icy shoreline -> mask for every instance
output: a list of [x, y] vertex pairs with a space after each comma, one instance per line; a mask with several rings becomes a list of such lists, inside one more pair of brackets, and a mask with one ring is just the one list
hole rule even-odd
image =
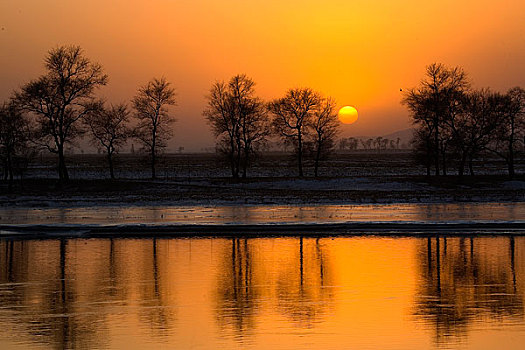
[[392, 178], [372, 177], [307, 179], [252, 179], [237, 183], [227, 179], [217, 179], [149, 181], [101, 181], [75, 180], [58, 187], [56, 182], [45, 180], [36, 180], [26, 181], [23, 187], [12, 193], [5, 191], [0, 195], [0, 208], [13, 207], [53, 208], [97, 206], [101, 207], [122, 206], [208, 206], [216, 205], [229, 206], [254, 205], [328, 205], [412, 203], [507, 202], [525, 202], [525, 181], [507, 181], [481, 178], [472, 183], [458, 184], [452, 179], [440, 186], [433, 183], [426, 183], [424, 179], [397, 177]]
[[137, 238], [142, 237], [203, 237], [240, 236], [247, 237], [290, 236], [358, 236], [362, 235], [385, 236], [429, 236], [444, 235], [449, 236], [492, 235], [525, 235], [525, 221], [519, 222], [456, 222], [452, 223], [432, 222], [357, 222], [335, 223], [301, 224], [290, 223], [244, 224], [227, 224], [221, 225], [207, 224], [153, 225], [149, 224], [113, 225], [0, 225], [0, 238], [88, 238], [121, 237]]
[[202, 206], [102, 206], [47, 208], [0, 208], [0, 224], [1, 236], [31, 235], [40, 237], [98, 235], [140, 236], [145, 235], [183, 235], [202, 236], [232, 234], [255, 234], [259, 235], [315, 233], [324, 234], [389, 234], [446, 232], [450, 234], [456, 232], [470, 233], [481, 232], [486, 234], [508, 232], [525, 232], [525, 202], [487, 203], [381, 204], [341, 205], [282, 205]]

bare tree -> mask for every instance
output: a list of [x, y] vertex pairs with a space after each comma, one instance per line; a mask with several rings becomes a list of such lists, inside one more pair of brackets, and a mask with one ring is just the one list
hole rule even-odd
[[228, 83], [216, 82], [212, 87], [208, 96], [208, 105], [203, 114], [207, 119], [212, 128], [215, 135], [218, 139], [218, 146], [227, 157], [229, 162], [233, 178], [238, 178], [242, 167], [242, 177], [246, 179], [248, 167], [261, 146], [263, 146], [270, 131], [265, 106], [261, 99], [255, 96], [255, 82], [244, 74], [233, 76]]
[[[433, 159], [435, 172], [436, 176], [440, 174], [440, 153], [443, 158], [445, 154], [439, 147], [445, 144], [442, 140], [442, 129], [445, 128], [445, 121], [452, 119], [459, 110], [459, 105], [463, 95], [469, 89], [470, 85], [466, 74], [460, 67], [449, 68], [442, 64], [433, 63], [426, 68], [426, 78], [422, 80], [419, 87], [408, 90], [403, 100], [403, 104], [407, 106], [411, 114], [413, 123], [419, 128], [425, 129], [425, 132], [419, 133], [419, 138], [423, 137], [432, 138], [432, 141], [428, 140], [427, 145], [433, 145], [432, 152], [427, 155]], [[430, 150], [426, 146], [425, 149]]]
[[379, 153], [382, 147], [383, 141], [383, 139], [380, 135], [378, 138], [377, 136], [375, 140], [374, 141], [375, 147], [376, 145], [376, 149]]
[[212, 128], [214, 134], [217, 138], [217, 146], [220, 151], [225, 154], [229, 161], [232, 174], [232, 177], [237, 178], [239, 174], [239, 164], [235, 155], [238, 154], [237, 146], [238, 144], [237, 140], [240, 134], [239, 130], [240, 126], [237, 115], [235, 113], [231, 97], [227, 85], [223, 82], [216, 82], [212, 87], [207, 97], [208, 101], [208, 105], [203, 114], [207, 119]]
[[296, 89], [289, 89], [284, 98], [276, 99], [268, 104], [268, 108], [273, 116], [272, 124], [276, 133], [286, 142], [294, 145], [297, 161], [299, 176], [303, 177], [303, 166], [304, 144], [305, 138], [308, 133], [308, 126], [317, 110], [322, 99], [320, 94], [308, 88], [298, 88]]
[[164, 78], [159, 79], [155, 78], [145, 85], [139, 88], [137, 94], [133, 99], [133, 106], [135, 110], [135, 116], [138, 120], [138, 125], [136, 126], [134, 136], [143, 146], [149, 155], [150, 161], [152, 179], [156, 179], [156, 164], [157, 156], [161, 150], [167, 147], [167, 141], [172, 137], [173, 133], [171, 126], [176, 120], [169, 115], [168, 106], [176, 106], [175, 91]]
[[420, 129], [414, 129], [414, 133], [412, 138], [410, 142], [412, 150], [412, 155], [416, 163], [425, 165], [426, 171], [426, 175], [431, 176], [432, 158], [427, 155], [431, 154], [435, 150], [434, 146], [432, 145], [433, 139], [429, 137], [427, 131], [423, 129], [419, 128]]
[[389, 140], [389, 145], [390, 149], [396, 149], [396, 144], [395, 140]]
[[[359, 139], [359, 143], [360, 142], [363, 149], [366, 150], [372, 150], [374, 142], [374, 139], [370, 138], [368, 139]], [[357, 150], [357, 147], [356, 148]]]
[[0, 155], [4, 169], [4, 180], [8, 180], [10, 188], [12, 186], [17, 160], [17, 158], [23, 157], [29, 148], [29, 142], [30, 134], [28, 118], [24, 115], [13, 100], [0, 105]]
[[339, 150], [343, 151], [347, 149], [349, 147], [349, 143], [347, 138], [341, 138], [338, 143], [338, 146]]
[[318, 176], [319, 161], [327, 157], [333, 150], [335, 145], [335, 139], [338, 133], [340, 123], [338, 120], [335, 101], [331, 98], [323, 98], [320, 102], [318, 107], [314, 113], [311, 123], [311, 127], [313, 130], [312, 136], [314, 147], [314, 177]]
[[500, 96], [499, 101], [499, 105], [497, 118], [499, 122], [497, 126], [496, 131], [493, 135], [492, 141], [488, 147], [489, 150], [503, 158], [507, 164], [508, 174], [511, 179], [515, 176], [515, 160], [518, 144], [523, 141], [523, 134], [525, 127], [525, 90], [519, 87], [514, 87], [508, 91], [505, 95]]
[[251, 164], [253, 159], [258, 153], [260, 148], [266, 144], [266, 138], [270, 135], [271, 131], [265, 104], [262, 100], [256, 97], [252, 96], [253, 92], [248, 91], [248, 95], [245, 90], [241, 90], [242, 94], [235, 98], [239, 101], [239, 105], [245, 105], [240, 114], [242, 147], [242, 168], [243, 170], [242, 177], [246, 179], [247, 173], [247, 167]]
[[450, 144], [453, 149], [459, 156], [458, 173], [460, 177], [464, 174], [464, 168], [468, 160], [470, 174], [473, 175], [473, 161], [480, 153], [486, 149], [499, 122], [497, 115], [500, 104], [500, 95], [492, 92], [488, 89], [484, 89], [479, 91], [474, 91], [464, 95], [460, 108], [460, 112], [450, 116], [445, 122], [451, 134]]
[[93, 107], [91, 112], [85, 115], [84, 123], [88, 126], [93, 144], [103, 147], [106, 153], [111, 179], [115, 179], [114, 172], [114, 166], [113, 162], [114, 154], [118, 152], [119, 148], [124, 144], [131, 135], [131, 130], [128, 125], [130, 112], [125, 104], [123, 103], [106, 107], [102, 101], [100, 101]]
[[357, 138], [353, 137], [349, 137], [348, 140], [349, 149], [352, 150], [357, 150], [358, 146], [358, 142], [359, 142]]
[[60, 180], [65, 180], [69, 179], [64, 152], [65, 146], [73, 141], [82, 131], [79, 121], [88, 111], [87, 105], [92, 101], [94, 90], [98, 87], [107, 84], [107, 76], [103, 72], [101, 65], [95, 63], [84, 57], [82, 49], [78, 46], [61, 46], [48, 52], [45, 61], [46, 74], [22, 87], [21, 91], [15, 96], [19, 104], [27, 111], [37, 116], [39, 127], [37, 133], [39, 143], [44, 146], [51, 152], [58, 155], [58, 172]]

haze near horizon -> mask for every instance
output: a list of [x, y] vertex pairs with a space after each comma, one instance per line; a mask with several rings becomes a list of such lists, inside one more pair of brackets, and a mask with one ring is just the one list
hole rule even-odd
[[214, 146], [213, 136], [201, 113], [206, 103], [205, 96], [215, 80], [226, 80], [237, 73], [245, 73], [255, 81], [258, 94], [264, 99], [279, 98], [290, 87], [310, 87], [336, 99], [338, 106], [353, 105], [359, 110], [359, 119], [355, 124], [341, 126], [341, 136], [382, 135], [410, 127], [408, 113], [400, 103], [403, 89], [415, 86], [423, 76], [426, 65], [433, 62], [462, 67], [467, 71], [475, 87], [488, 87], [502, 91], [517, 85], [525, 85], [523, 66], [525, 59], [525, 2], [516, 0], [507, 1], [503, 4], [485, 0], [459, 2], [450, 0], [421, 2], [413, 0], [393, 1], [281, 1], [272, 0], [244, 2], [232, 0], [217, 1], [119, 0], [109, 3], [98, 0], [86, 2], [20, 0], [15, 2], [3, 0], [0, 5], [0, 100], [6, 100], [13, 90], [43, 73], [43, 59], [49, 49], [66, 44], [81, 45], [87, 57], [103, 65], [110, 79], [109, 84], [97, 93], [112, 102], [130, 101], [138, 87], [154, 77], [163, 76], [176, 87], [178, 104], [172, 111], [177, 120], [170, 149], [174, 150], [181, 146], [190, 151]]

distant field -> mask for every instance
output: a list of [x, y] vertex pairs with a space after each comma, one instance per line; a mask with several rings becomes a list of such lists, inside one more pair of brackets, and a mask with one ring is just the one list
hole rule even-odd
[[[334, 154], [329, 160], [322, 162], [319, 173], [321, 177], [335, 178], [340, 177], [416, 176], [425, 174], [425, 169], [419, 165], [415, 165], [410, 151], [398, 151], [359, 151], [339, 153]], [[166, 154], [162, 156], [158, 164], [157, 171], [158, 177], [162, 179], [193, 178], [218, 178], [229, 177], [230, 173], [227, 165], [221, 158], [214, 154], [198, 154]], [[269, 153], [261, 156], [256, 161], [248, 170], [248, 177], [295, 177], [297, 173], [295, 160], [288, 154]], [[104, 179], [109, 177], [104, 155], [94, 154], [76, 154], [67, 156], [67, 163], [71, 179]], [[116, 156], [115, 165], [115, 173], [117, 178], [126, 179], [147, 179], [151, 176], [146, 156], [142, 155], [121, 154]], [[57, 178], [56, 169], [56, 157], [46, 155], [36, 158], [24, 175], [27, 178]], [[502, 160], [488, 156], [485, 160], [474, 162], [475, 174], [484, 175], [506, 175], [506, 167]], [[313, 162], [306, 161], [305, 172], [306, 177], [313, 176]], [[517, 172], [522, 174], [525, 170], [525, 159], [517, 162]], [[456, 169], [450, 168], [450, 174], [454, 174]]]
[[[493, 157], [474, 163], [476, 177], [466, 175], [461, 181], [455, 176], [426, 178], [424, 168], [413, 164], [411, 153], [402, 151], [385, 153], [358, 152], [338, 153], [322, 164], [319, 178], [314, 179], [311, 163], [306, 164], [305, 178], [297, 178], [295, 162], [288, 154], [268, 154], [261, 156], [248, 173], [248, 179], [233, 182], [226, 164], [213, 154], [168, 154], [163, 156], [158, 167], [158, 179], [151, 182], [149, 169], [144, 157], [140, 155], [119, 155], [116, 164], [116, 181], [109, 180], [104, 155], [69, 155], [68, 162], [71, 179], [68, 183], [59, 184], [55, 168], [55, 159], [46, 155], [36, 159], [24, 176], [24, 181], [17, 181], [11, 190], [4, 181], [0, 185], [0, 206], [27, 206], [32, 207], [122, 205], [222, 205], [267, 204], [355, 204], [378, 203], [500, 202], [525, 201], [525, 177], [521, 175], [510, 181], [506, 175], [504, 163]], [[524, 165], [521, 160], [516, 168], [519, 174], [524, 173]]]

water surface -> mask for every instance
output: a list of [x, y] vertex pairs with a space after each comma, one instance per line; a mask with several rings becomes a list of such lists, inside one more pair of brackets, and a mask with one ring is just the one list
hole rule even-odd
[[105, 225], [128, 224], [255, 224], [288, 223], [323, 223], [396, 221], [405, 222], [419, 222], [498, 221], [522, 221], [525, 216], [525, 202], [508, 203], [443, 203], [421, 204], [377, 204], [355, 205], [286, 205], [214, 206], [107, 206], [56, 208], [15, 208], [8, 207], [0, 208], [0, 223], [5, 224], [94, 224]]
[[155, 349], [159, 348], [206, 349], [291, 349], [302, 348], [325, 349], [355, 348], [362, 349], [521, 349], [525, 341], [524, 300], [525, 252], [525, 237], [429, 237], [428, 238], [328, 237], [166, 239], [123, 239], [0, 240], [0, 349], [37, 348], [49, 349], [96, 348]]

